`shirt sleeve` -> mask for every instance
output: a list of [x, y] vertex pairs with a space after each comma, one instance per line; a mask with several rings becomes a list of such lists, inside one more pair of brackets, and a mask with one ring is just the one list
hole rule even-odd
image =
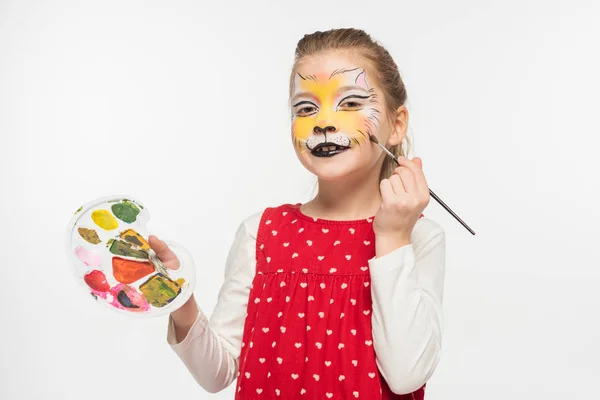
[[177, 344], [172, 317], [169, 318], [167, 341], [201, 387], [212, 394], [218, 392], [229, 386], [237, 377], [243, 330], [246, 314], [248, 298], [256, 266], [255, 256], [256, 236], [262, 212], [253, 215], [242, 222], [237, 231], [226, 261], [224, 281], [220, 289], [216, 305], [210, 319], [200, 310], [197, 318], [187, 335], [181, 342]]
[[391, 390], [397, 394], [405, 394], [413, 392], [423, 386], [433, 373], [439, 361], [443, 324], [442, 304], [445, 268], [445, 233], [439, 225], [426, 217], [422, 217], [416, 223], [411, 236], [411, 243], [401, 247], [381, 257], [369, 260], [371, 279], [371, 289], [373, 302], [372, 325], [373, 342], [378, 367]]

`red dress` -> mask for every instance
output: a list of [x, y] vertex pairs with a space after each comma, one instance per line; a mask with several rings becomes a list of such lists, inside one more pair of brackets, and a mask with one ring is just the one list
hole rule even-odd
[[236, 391], [236, 399], [385, 399], [424, 400], [424, 386], [412, 394], [400, 395], [392, 393], [377, 369], [371, 330], [371, 316], [372, 304], [368, 260], [375, 256], [374, 237], [371, 218], [357, 221], [335, 221], [315, 219], [300, 212], [299, 205], [286, 204], [275, 208], [267, 208], [263, 214], [258, 228], [256, 254], [256, 273], [249, 296], [247, 315], [245, 322]]

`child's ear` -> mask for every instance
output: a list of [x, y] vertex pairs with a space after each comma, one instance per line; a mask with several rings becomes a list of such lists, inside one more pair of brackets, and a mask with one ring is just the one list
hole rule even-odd
[[408, 112], [407, 107], [403, 105], [396, 110], [396, 115], [393, 121], [392, 127], [392, 131], [389, 136], [386, 144], [390, 147], [395, 145], [399, 145], [404, 139], [406, 135], [408, 126]]

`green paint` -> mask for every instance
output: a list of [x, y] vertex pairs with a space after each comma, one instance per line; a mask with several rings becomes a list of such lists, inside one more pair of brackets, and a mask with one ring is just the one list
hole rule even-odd
[[131, 244], [124, 241], [118, 240], [113, 240], [111, 244], [109, 249], [112, 254], [128, 257], [131, 257], [141, 259], [148, 259], [149, 257], [148, 253], [142, 250], [133, 249]]
[[168, 277], [158, 273], [150, 278], [139, 287], [140, 290], [151, 305], [155, 307], [164, 307], [177, 297], [180, 293], [185, 281], [184, 279], [179, 279], [175, 281], [172, 280]]
[[83, 206], [80, 207], [76, 210], [74, 214], [76, 214], [80, 212], [83, 208]]
[[132, 223], [136, 221], [137, 217], [140, 212], [140, 208], [132, 202], [126, 199], [125, 198], [122, 202], [112, 205], [111, 209], [114, 215], [121, 220], [127, 223]]

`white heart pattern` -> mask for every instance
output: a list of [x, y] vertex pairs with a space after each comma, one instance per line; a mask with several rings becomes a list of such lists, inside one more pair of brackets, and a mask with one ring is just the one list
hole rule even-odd
[[295, 347], [298, 348], [299, 348], [303, 345], [300, 343], [295, 343]]
[[350, 233], [353, 234], [355, 233], [355, 229], [353, 228], [349, 228]]
[[319, 381], [320, 377], [318, 374], [314, 374], [313, 377], [316, 381]]
[[365, 240], [363, 243], [368, 246], [370, 243], [370, 241]]
[[251, 375], [248, 371], [247, 373], [246, 371], [245, 376], [248, 380], [249, 379]]
[[263, 363], [267, 360], [264, 358], [259, 358], [259, 362], [262, 363]]
[[300, 376], [297, 374], [291, 374], [291, 377], [295, 380]]
[[372, 344], [372, 340], [366, 340], [365, 343], [367, 346], [371, 346]]
[[292, 258], [297, 258], [298, 257], [298, 253], [293, 253], [292, 256]]
[[356, 360], [352, 360], [352, 364], [356, 367], [358, 363], [358, 361]]
[[331, 366], [332, 362], [330, 361], [326, 361], [324, 362], [327, 367]]
[[329, 231], [330, 230], [326, 228], [322, 228], [322, 232], [324, 233], [328, 233]]
[[305, 282], [301, 282], [300, 285], [302, 288], [306, 288], [307, 287], [307, 283]]
[[278, 357], [277, 360], [278, 363], [281, 364], [282, 364], [282, 360], [283, 361], [281, 357]]
[[354, 391], [353, 394], [355, 398], [358, 398], [359, 396], [359, 392], [358, 391]]
[[341, 242], [338, 240], [337, 240], [332, 244], [335, 246], [339, 245]]
[[278, 232], [275, 230], [273, 230], [272, 233], [273, 236], [276, 236]]
[[347, 255], [344, 257], [348, 260], [352, 259], [351, 258], [351, 255]]
[[356, 330], [357, 329], [351, 329], [351, 332], [355, 337], [357, 332]]
[[347, 287], [348, 285], [346, 283], [342, 283], [341, 288], [342, 289], [348, 288]]
[[328, 271], [331, 273], [334, 273], [338, 270], [336, 268], [332, 268]]
[[319, 261], [322, 261], [324, 258], [324, 256], [318, 256], [317, 259], [318, 257]]
[[289, 246], [289, 242], [287, 242], [283, 243], [284, 248], [285, 247], [288, 247]]

